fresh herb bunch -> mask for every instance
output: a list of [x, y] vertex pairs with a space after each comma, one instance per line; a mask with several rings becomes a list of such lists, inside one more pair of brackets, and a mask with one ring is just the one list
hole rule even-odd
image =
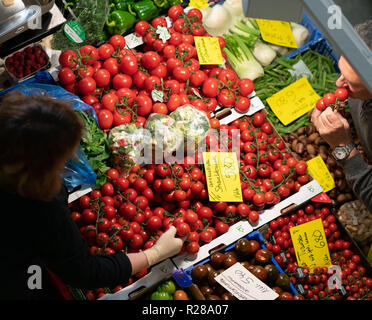
[[310, 120], [306, 114], [286, 126], [281, 123], [269, 106], [266, 99], [298, 80], [296, 76], [291, 74], [289, 71], [301, 58], [313, 75], [312, 79], [308, 79], [311, 85], [320, 97], [324, 96], [328, 92], [333, 92], [337, 89], [336, 82], [339, 75], [334, 66], [332, 59], [321, 54], [313, 50], [309, 50], [304, 53], [290, 59], [280, 58], [276, 59], [274, 63], [264, 68], [264, 76], [254, 81], [256, 94], [262, 101], [266, 107], [269, 119], [277, 130], [279, 134], [289, 134], [296, 131], [300, 128], [311, 124]]
[[108, 140], [105, 133], [99, 128], [93, 116], [88, 113], [83, 111], [77, 110], [77, 112], [81, 117], [84, 121], [85, 129], [80, 143], [86, 156], [87, 156], [89, 162], [97, 176], [96, 183], [97, 187], [101, 187], [106, 181], [106, 171], [110, 168], [108, 164], [110, 156], [110, 152]]
[[85, 40], [81, 43], [74, 43], [67, 38], [64, 33], [63, 27], [54, 34], [51, 44], [53, 49], [63, 51], [69, 49], [78, 49], [87, 44], [93, 44], [97, 43], [103, 39], [103, 31], [107, 17], [109, 13], [110, 9], [108, 0], [80, 0], [73, 11], [77, 18], [77, 21], [81, 26], [85, 32]]

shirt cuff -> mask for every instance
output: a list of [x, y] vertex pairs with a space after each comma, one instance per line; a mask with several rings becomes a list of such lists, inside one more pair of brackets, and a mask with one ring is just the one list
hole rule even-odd
[[357, 153], [350, 158], [349, 158], [345, 160], [338, 161], [339, 164], [344, 168], [345, 172], [345, 173], [352, 172], [353, 175], [358, 175], [359, 173], [363, 173], [365, 170], [365, 166], [366, 164], [361, 155], [359, 151], [357, 151]]

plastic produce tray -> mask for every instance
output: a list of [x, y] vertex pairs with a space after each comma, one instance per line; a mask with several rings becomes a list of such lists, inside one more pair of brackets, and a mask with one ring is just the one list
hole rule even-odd
[[[254, 240], [258, 241], [262, 249], [266, 249], [265, 242], [261, 234], [257, 231], [253, 231], [244, 237], [243, 238], [250, 240]], [[198, 265], [203, 265], [209, 263], [211, 259], [208, 256], [208, 258], [192, 266], [191, 266], [184, 270], [187, 276], [191, 279], [191, 273], [194, 267]], [[219, 251], [224, 253], [234, 249], [235, 247], [236, 242], [234, 242], [234, 243], [223, 249]], [[284, 272], [275, 260], [276, 259], [272, 258], [272, 264], [274, 264], [278, 269], [280, 273], [284, 273]], [[291, 282], [290, 287], [290, 289], [293, 294], [298, 294], [297, 290], [295, 288]]]

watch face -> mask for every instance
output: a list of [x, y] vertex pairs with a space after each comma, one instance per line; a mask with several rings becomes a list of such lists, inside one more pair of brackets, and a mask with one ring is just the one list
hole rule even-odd
[[347, 153], [345, 149], [343, 148], [335, 148], [334, 153], [335, 158], [338, 160], [342, 160], [346, 158], [347, 157]]

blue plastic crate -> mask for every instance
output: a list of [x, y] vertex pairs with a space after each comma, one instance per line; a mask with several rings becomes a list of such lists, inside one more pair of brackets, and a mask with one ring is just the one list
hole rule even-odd
[[[254, 231], [244, 237], [245, 239], [258, 241], [262, 249], [267, 249], [264, 243], [266, 243], [265, 242], [261, 234], [257, 231]], [[184, 270], [186, 274], [190, 279], [192, 281], [191, 273], [194, 267], [198, 265], [202, 265], [206, 264], [210, 262], [210, 258], [208, 258]], [[225, 252], [233, 250], [235, 247], [236, 242], [234, 242], [234, 243], [224, 248], [224, 249], [220, 251], [225, 253]], [[284, 272], [274, 258], [272, 258], [272, 263], [276, 266], [280, 273], [284, 273]], [[298, 292], [292, 283], [290, 283], [290, 289], [294, 295], [299, 293]]]
[[302, 54], [309, 50], [313, 50], [327, 57], [330, 57], [333, 62], [336, 72], [340, 73], [340, 71], [338, 65], [338, 58], [334, 52], [332, 47], [330, 43], [325, 38], [321, 38], [319, 39], [314, 41], [308, 45], [300, 50], [295, 54], [292, 54], [288, 56], [284, 57], [285, 58], [293, 58], [299, 54]]
[[303, 14], [303, 18], [300, 24], [307, 28], [310, 34], [310, 37], [307, 43], [301, 47], [297, 49], [292, 51], [283, 57], [286, 58], [291, 58], [297, 55], [301, 52], [305, 51], [315, 42], [322, 38], [322, 33], [320, 29], [314, 26], [310, 19], [308, 18], [306, 14]]

